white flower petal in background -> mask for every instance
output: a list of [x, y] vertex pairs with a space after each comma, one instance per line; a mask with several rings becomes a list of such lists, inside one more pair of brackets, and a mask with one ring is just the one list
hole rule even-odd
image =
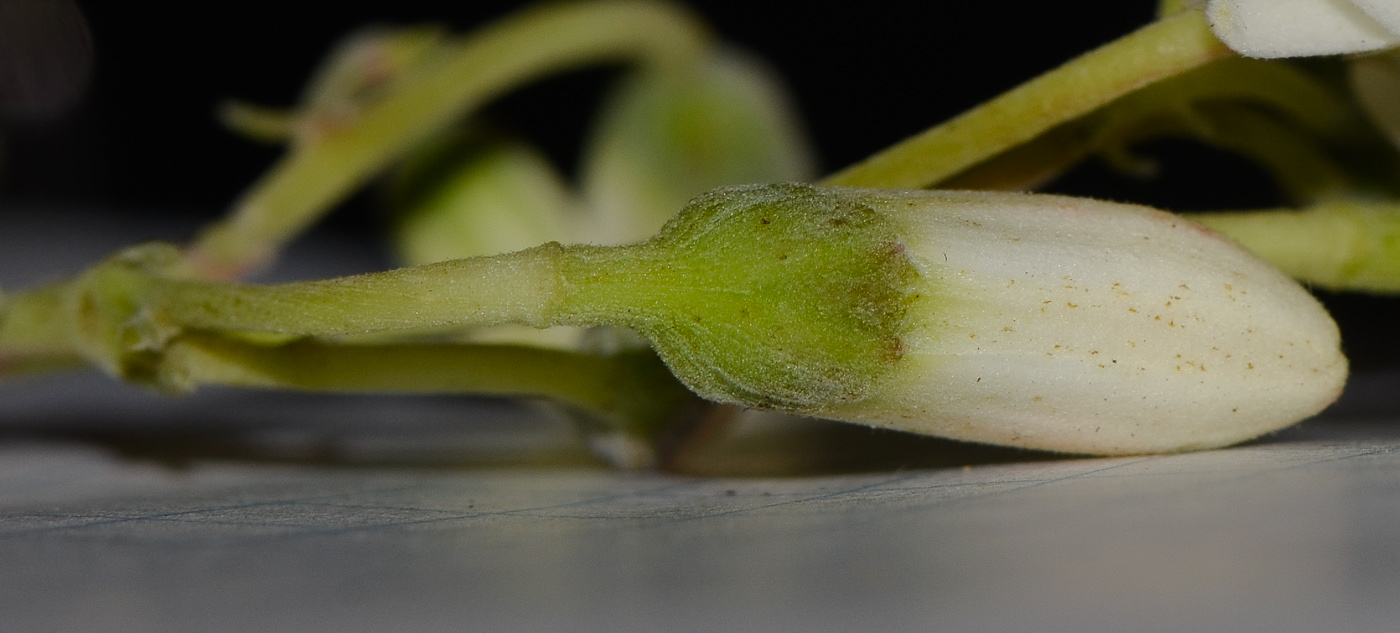
[[1395, 0], [1351, 0], [1352, 4], [1362, 9], [1365, 13], [1392, 33], [1400, 33], [1400, 3]]
[[1400, 3], [1390, 0], [1212, 0], [1207, 7], [1207, 17], [1216, 36], [1238, 53], [1248, 57], [1275, 58], [1355, 53], [1400, 46]]

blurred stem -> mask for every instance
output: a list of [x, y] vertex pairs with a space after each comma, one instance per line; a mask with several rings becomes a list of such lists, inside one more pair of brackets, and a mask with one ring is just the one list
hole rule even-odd
[[286, 243], [327, 209], [412, 147], [490, 99], [529, 80], [560, 69], [614, 59], [642, 58], [659, 62], [695, 54], [706, 37], [693, 17], [669, 4], [615, 1], [590, 3], [553, 4], [519, 14], [456, 44], [449, 44], [385, 88], [383, 97], [369, 104], [346, 125], [322, 130], [293, 145], [286, 156], [235, 203], [231, 215], [199, 236], [188, 254], [187, 265], [201, 276], [216, 279], [232, 279], [266, 263]]
[[1293, 127], [1241, 106], [1223, 104], [1208, 114], [1209, 128], [1198, 134], [1198, 138], [1221, 148], [1238, 153], [1265, 167], [1293, 201], [1310, 203], [1356, 190], [1357, 184], [1342, 166], [1335, 161], [1313, 140]]
[[1233, 239], [1249, 250], [1301, 281], [1332, 291], [1357, 291], [1384, 294], [1400, 294], [1400, 202], [1379, 203], [1336, 199], [1324, 201], [1303, 210], [1282, 209], [1234, 212], [1187, 214], [1189, 218]]
[[1357, 114], [1326, 84], [1288, 64], [1238, 58], [1227, 58], [1127, 95], [1086, 116], [1055, 127], [1032, 140], [974, 166], [941, 183], [942, 187], [970, 189], [1034, 189], [1095, 153], [1132, 175], [1151, 168], [1150, 161], [1133, 157], [1127, 146], [1153, 138], [1170, 137], [1192, 138], [1243, 155], [1265, 166], [1295, 202], [1307, 203], [1360, 186], [1346, 168], [1325, 151], [1324, 142], [1344, 137]]
[[1036, 137], [1058, 125], [1081, 116], [1139, 88], [1234, 54], [1213, 36], [1202, 12], [1194, 9], [1169, 16], [1081, 56], [955, 118], [897, 144], [824, 180], [824, 184], [863, 187], [917, 188], [933, 186], [978, 163]]
[[1308, 203], [1357, 189], [1358, 183], [1313, 138], [1294, 127], [1277, 120], [1263, 111], [1231, 103], [1199, 107], [1189, 118], [1149, 118], [1133, 122], [1132, 128], [1114, 129], [1103, 127], [1097, 116], [1066, 123], [1029, 142], [952, 177], [940, 185], [954, 189], [1002, 190], [1028, 190], [1037, 188], [1095, 153], [1117, 159], [1120, 167], [1132, 160], [1126, 149], [1128, 145], [1156, 138], [1192, 138], [1244, 156], [1264, 166], [1292, 200]]
[[338, 392], [421, 393], [465, 393], [483, 395], [545, 397], [598, 412], [608, 411], [618, 390], [619, 366], [617, 358], [522, 346], [447, 344], [443, 343], [350, 345], [304, 340], [269, 346], [211, 334], [188, 334], [174, 341], [166, 351], [166, 365], [181, 373], [181, 383]]
[[221, 105], [216, 113], [223, 125], [246, 137], [260, 142], [272, 144], [285, 142], [294, 136], [299, 117], [290, 111], [256, 105], [239, 101], [230, 101]]
[[76, 366], [84, 363], [73, 344], [74, 336], [69, 319], [61, 318], [67, 307], [67, 285], [56, 284], [31, 291], [0, 297], [0, 377]]

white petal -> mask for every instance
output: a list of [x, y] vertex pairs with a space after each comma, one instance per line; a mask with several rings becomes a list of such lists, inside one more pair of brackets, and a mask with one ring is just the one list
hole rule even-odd
[[1351, 0], [1355, 5], [1393, 34], [1400, 34], [1400, 3], [1395, 0]]
[[1370, 14], [1347, 0], [1212, 0], [1206, 11], [1214, 34], [1239, 54], [1251, 57], [1273, 58], [1354, 53], [1400, 46], [1400, 37], [1374, 18], [1388, 19], [1400, 11], [1394, 7], [1394, 0], [1370, 0], [1367, 4], [1385, 7]]
[[1063, 197], [928, 191], [921, 199], [902, 198], [909, 212], [904, 247], [928, 283], [933, 316], [905, 335], [900, 374], [879, 395], [830, 416], [974, 441], [1080, 453], [1121, 454], [1185, 450], [1227, 445], [1274, 431], [1318, 412], [1339, 395], [1348, 370], [1335, 324], [1318, 302], [1296, 283], [1227, 240], [1175, 215], [1139, 207]]

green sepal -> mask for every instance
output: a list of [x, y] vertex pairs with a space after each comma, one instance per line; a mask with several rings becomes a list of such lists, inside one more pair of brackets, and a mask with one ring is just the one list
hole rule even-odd
[[703, 397], [720, 402], [797, 412], [812, 411], [861, 398], [901, 356], [900, 336], [907, 306], [916, 299], [911, 280], [917, 276], [889, 219], [863, 202], [859, 190], [820, 189], [805, 185], [758, 185], [720, 189], [698, 197], [651, 241], [628, 249], [577, 248], [566, 251], [560, 272], [573, 290], [562, 309], [568, 320], [629, 326], [648, 338], [677, 377]]

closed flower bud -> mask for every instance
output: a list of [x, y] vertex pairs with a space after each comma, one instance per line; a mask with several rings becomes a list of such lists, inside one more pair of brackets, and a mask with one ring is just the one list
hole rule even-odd
[[[604, 287], [626, 322], [647, 336], [680, 379], [709, 399], [967, 440], [1075, 453], [1124, 454], [1198, 449], [1232, 444], [1279, 429], [1318, 412], [1338, 396], [1348, 372], [1336, 325], [1319, 303], [1296, 283], [1233, 243], [1188, 220], [1153, 209], [1067, 197], [983, 192], [891, 191], [767, 185], [720, 190], [697, 199], [640, 252], [665, 253], [643, 267], [645, 279], [626, 274], [594, 277], [579, 285], [577, 300], [599, 304], [592, 292]], [[619, 287], [646, 287], [633, 298]]]

